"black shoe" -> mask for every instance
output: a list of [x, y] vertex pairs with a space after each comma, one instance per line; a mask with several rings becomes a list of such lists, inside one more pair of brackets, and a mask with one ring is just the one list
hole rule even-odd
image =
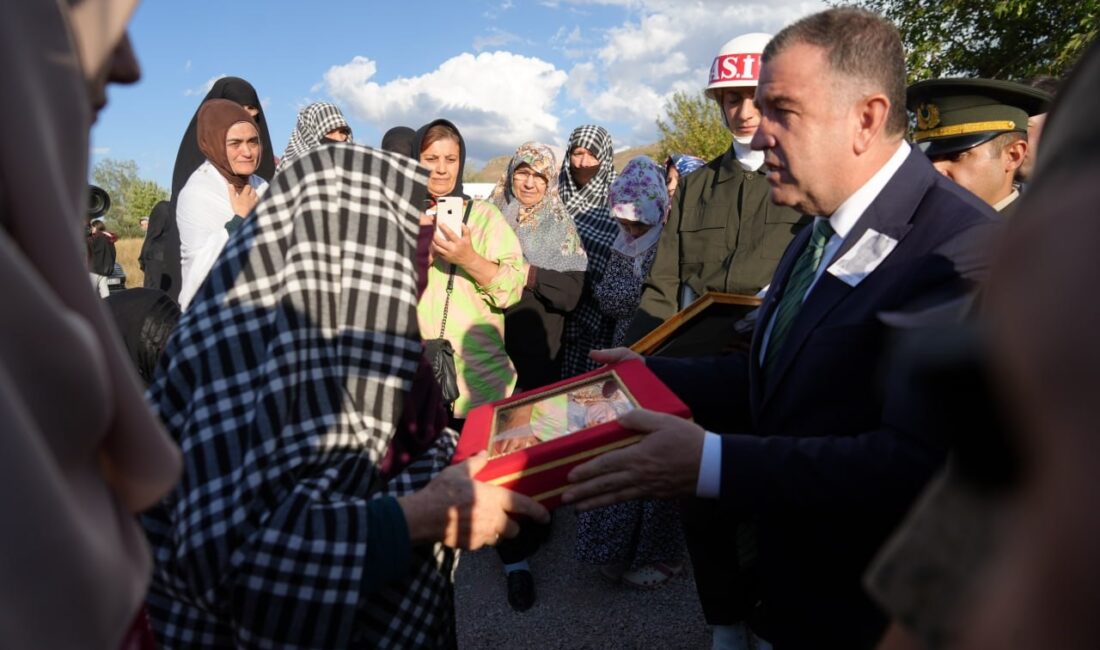
[[517, 612], [524, 612], [531, 608], [535, 601], [535, 590], [533, 577], [530, 571], [522, 569], [506, 573], [508, 596], [508, 601], [513, 610]]

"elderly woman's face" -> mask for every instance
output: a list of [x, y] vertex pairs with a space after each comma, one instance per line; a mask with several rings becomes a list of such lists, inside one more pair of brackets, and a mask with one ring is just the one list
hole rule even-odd
[[259, 166], [260, 150], [260, 139], [255, 127], [246, 122], [238, 122], [230, 127], [226, 136], [226, 153], [234, 174], [245, 176], [253, 174]]
[[528, 164], [524, 163], [517, 167], [513, 173], [512, 190], [514, 195], [524, 207], [528, 207], [538, 204], [545, 196], [549, 181], [542, 175], [535, 172]]
[[460, 164], [460, 149], [458, 143], [448, 138], [442, 138], [434, 142], [420, 153], [420, 162], [431, 170], [428, 185], [428, 191], [434, 196], [444, 196], [453, 190], [456, 184], [458, 171]]

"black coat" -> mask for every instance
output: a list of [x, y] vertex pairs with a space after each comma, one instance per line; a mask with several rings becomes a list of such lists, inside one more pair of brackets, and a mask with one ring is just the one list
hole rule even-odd
[[[785, 341], [773, 371], [765, 378], [759, 362], [762, 339], [796, 260], [810, 237], [810, 227], [799, 233], [782, 257], [763, 305], [750, 354], [702, 360], [649, 359], [649, 366], [689, 404], [697, 421], [715, 432], [731, 432], [722, 441], [721, 495], [715, 506], [726, 521], [757, 522], [762, 605], [749, 620], [757, 631], [774, 642], [776, 648], [868, 648], [874, 645], [887, 620], [863, 592], [860, 579], [869, 561], [945, 456], [946, 443], [937, 432], [909, 426], [889, 414], [907, 402], [906, 385], [882, 381], [880, 364], [886, 327], [878, 318], [879, 312], [915, 309], [962, 295], [985, 270], [989, 240], [998, 219], [990, 207], [936, 172], [922, 153], [914, 151], [860, 218], [833, 259], [840, 259], [869, 228], [899, 240], [879, 266], [854, 287], [825, 272], [807, 297]], [[723, 556], [696, 557], [703, 573], [721, 574]], [[720, 590], [701, 592], [702, 599], [722, 600]]]

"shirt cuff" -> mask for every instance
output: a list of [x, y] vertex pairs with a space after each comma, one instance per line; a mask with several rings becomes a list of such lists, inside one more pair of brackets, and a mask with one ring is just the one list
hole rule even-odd
[[705, 435], [696, 490], [696, 496], [700, 498], [707, 498], [716, 499], [720, 496], [721, 480], [721, 468], [722, 440], [720, 435], [707, 431]]

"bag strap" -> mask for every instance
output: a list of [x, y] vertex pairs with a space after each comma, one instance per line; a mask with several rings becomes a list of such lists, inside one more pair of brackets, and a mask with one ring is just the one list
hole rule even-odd
[[[441, 328], [439, 338], [445, 338], [445, 331], [447, 320], [450, 299], [453, 292], [454, 280], [456, 269], [456, 265], [452, 263], [448, 275], [448, 282], [446, 290], [446, 296], [442, 319]], [[462, 222], [464, 225], [467, 223], [473, 203], [473, 198], [466, 205]]]

